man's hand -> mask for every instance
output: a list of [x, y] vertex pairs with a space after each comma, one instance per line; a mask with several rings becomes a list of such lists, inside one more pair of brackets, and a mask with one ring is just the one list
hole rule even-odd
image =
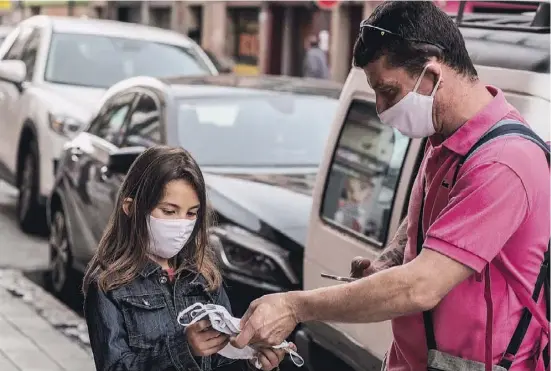
[[278, 345], [286, 339], [298, 323], [296, 312], [292, 298], [292, 293], [279, 293], [265, 296], [252, 302], [241, 321], [241, 333], [231, 342], [235, 347], [242, 348], [251, 343], [273, 346]]
[[372, 263], [370, 259], [365, 258], [358, 256], [352, 260], [351, 265], [351, 269], [350, 276], [353, 278], [361, 278], [366, 277], [377, 272], [378, 271]]
[[225, 334], [219, 332], [211, 328], [210, 320], [202, 320], [186, 328], [186, 334], [189, 346], [193, 355], [202, 357], [211, 355], [216, 353], [225, 347], [229, 341], [229, 337]]
[[[285, 356], [285, 350], [281, 349], [265, 348], [258, 348], [258, 359], [262, 366], [262, 371], [270, 371], [276, 368], [281, 362]], [[296, 347], [294, 344], [290, 343], [291, 348], [296, 351]]]

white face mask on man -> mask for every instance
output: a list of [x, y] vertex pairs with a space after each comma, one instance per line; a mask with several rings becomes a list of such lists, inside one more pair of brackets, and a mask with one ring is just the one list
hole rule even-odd
[[433, 120], [433, 110], [434, 98], [441, 80], [441, 73], [430, 95], [423, 95], [417, 92], [417, 90], [427, 69], [431, 64], [427, 64], [424, 68], [415, 85], [413, 91], [407, 93], [401, 100], [391, 107], [378, 114], [380, 119], [383, 124], [388, 125], [396, 129], [404, 135], [413, 138], [423, 138], [433, 135], [436, 131]]
[[149, 250], [150, 254], [166, 259], [170, 259], [179, 253], [187, 243], [193, 232], [196, 220], [180, 219], [159, 219], [149, 215], [148, 222], [150, 241]]

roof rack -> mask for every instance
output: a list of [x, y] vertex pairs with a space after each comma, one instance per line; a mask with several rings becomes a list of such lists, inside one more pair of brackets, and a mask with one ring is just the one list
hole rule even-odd
[[467, 1], [460, 1], [458, 12], [456, 15], [451, 15], [455, 20], [457, 25], [461, 27], [477, 28], [482, 29], [508, 31], [516, 31], [536, 33], [550, 33], [550, 2], [541, 2], [539, 5], [533, 18], [527, 15], [485, 14], [465, 14], [465, 9]]

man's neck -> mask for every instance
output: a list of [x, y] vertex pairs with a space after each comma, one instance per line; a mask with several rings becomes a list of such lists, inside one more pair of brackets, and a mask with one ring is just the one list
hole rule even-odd
[[457, 110], [453, 110], [448, 118], [449, 122], [444, 124], [443, 129], [441, 134], [445, 137], [449, 137], [464, 124], [475, 116], [489, 104], [493, 98], [492, 94], [487, 89], [485, 85], [479, 80], [475, 82], [466, 82], [460, 85], [454, 95], [456, 99], [453, 103], [452, 107], [457, 107]]

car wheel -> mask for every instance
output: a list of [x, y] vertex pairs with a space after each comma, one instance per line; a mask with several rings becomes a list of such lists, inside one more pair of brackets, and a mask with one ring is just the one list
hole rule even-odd
[[68, 236], [67, 225], [65, 216], [62, 210], [56, 210], [53, 214], [50, 231], [49, 244], [50, 255], [49, 264], [49, 268], [46, 274], [46, 282], [47, 288], [51, 290], [55, 295], [61, 298], [68, 299], [72, 298], [77, 292], [78, 286], [72, 266], [72, 257], [71, 248]]
[[20, 226], [23, 231], [29, 233], [36, 233], [45, 234], [47, 230], [45, 207], [38, 202], [39, 184], [38, 159], [38, 151], [36, 142], [32, 141], [29, 145], [28, 150], [23, 156], [22, 162], [19, 169], [18, 180], [19, 195], [17, 205], [17, 213]]

